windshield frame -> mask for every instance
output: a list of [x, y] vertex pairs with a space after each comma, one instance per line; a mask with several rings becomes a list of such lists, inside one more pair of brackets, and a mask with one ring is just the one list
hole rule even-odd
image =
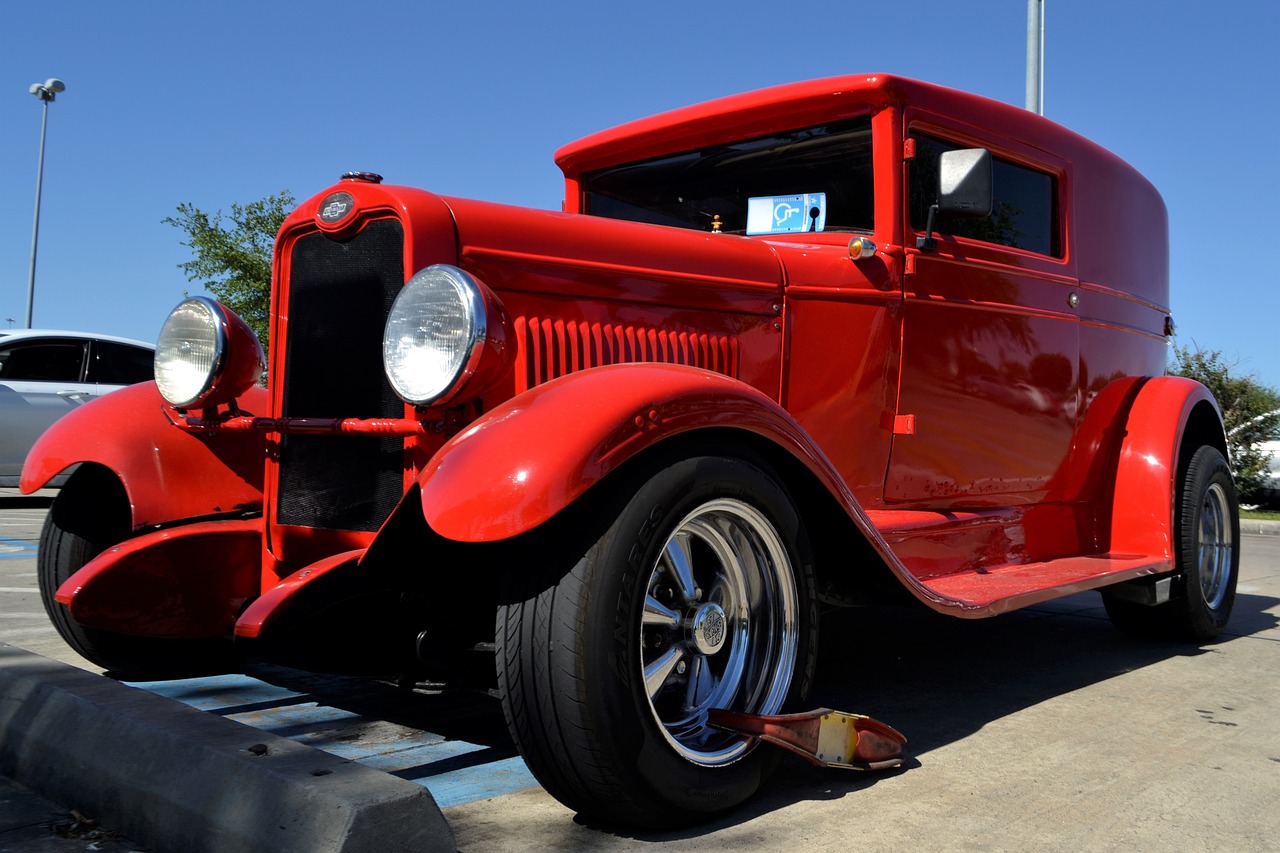
[[[748, 199], [813, 194], [824, 194], [823, 216], [805, 224], [804, 232], [827, 231], [874, 233], [875, 221], [872, 114], [866, 113], [816, 125], [712, 145], [587, 172], [581, 178], [583, 212], [593, 216], [696, 230], [737, 234], [746, 234]], [[785, 232], [768, 232], [760, 236], [779, 236]], [[841, 181], [830, 174], [838, 169]]]

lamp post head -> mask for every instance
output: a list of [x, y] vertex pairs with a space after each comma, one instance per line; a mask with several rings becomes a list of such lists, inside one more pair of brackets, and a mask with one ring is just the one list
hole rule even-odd
[[54, 78], [49, 78], [42, 84], [37, 83], [33, 84], [29, 87], [29, 92], [37, 97], [42, 101], [47, 103], [56, 100], [56, 94], [65, 91], [65, 84], [60, 79]]

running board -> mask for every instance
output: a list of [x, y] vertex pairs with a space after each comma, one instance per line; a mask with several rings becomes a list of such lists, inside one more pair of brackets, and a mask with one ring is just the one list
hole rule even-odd
[[1042, 562], [1010, 565], [955, 573], [921, 580], [923, 586], [945, 600], [947, 607], [962, 610], [956, 615], [988, 616], [1064, 596], [1146, 576], [1172, 571], [1174, 567], [1172, 560], [1143, 555], [1099, 554], [1067, 557]]

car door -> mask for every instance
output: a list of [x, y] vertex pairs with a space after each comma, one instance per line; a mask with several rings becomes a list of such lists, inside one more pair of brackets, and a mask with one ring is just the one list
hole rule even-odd
[[19, 475], [27, 453], [38, 437], [53, 423], [68, 412], [99, 393], [99, 386], [84, 380], [85, 363], [90, 341], [84, 339], [51, 337], [16, 341], [0, 347], [0, 477], [11, 479]]
[[1025, 504], [1043, 499], [1068, 477], [1078, 404], [1080, 338], [1074, 268], [1065, 249], [1062, 217], [1066, 163], [1045, 162], [1045, 154], [1010, 143], [976, 139], [917, 118], [908, 136], [909, 235], [922, 235], [936, 193], [938, 157], [944, 149], [987, 147], [993, 153], [993, 213], [982, 220], [937, 221], [937, 246], [922, 250], [909, 243], [904, 289], [901, 368], [897, 417], [885, 494], [886, 501], [981, 506]]
[[154, 378], [154, 352], [151, 348], [118, 341], [94, 339], [91, 343], [87, 362], [84, 373], [85, 381], [93, 386], [99, 396], [129, 385], [149, 381]]

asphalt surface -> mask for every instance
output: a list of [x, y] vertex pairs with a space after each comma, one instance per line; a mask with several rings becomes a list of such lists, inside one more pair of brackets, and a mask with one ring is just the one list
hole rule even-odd
[[[968, 622], [915, 610], [880, 608], [835, 612], [824, 620], [819, 681], [812, 705], [870, 714], [906, 733], [908, 761], [902, 770], [879, 774], [826, 771], [792, 762], [752, 802], [718, 821], [672, 833], [625, 832], [586, 824], [534, 786], [443, 807], [460, 851], [645, 850], [658, 845], [683, 850], [1041, 850], [1270, 851], [1280, 847], [1280, 590], [1280, 535], [1242, 535], [1242, 571], [1233, 620], [1220, 642], [1200, 647], [1126, 639], [1109, 625], [1096, 593], [1083, 594], [992, 619]], [[97, 672], [63, 645], [45, 618], [35, 590], [34, 544], [44, 512], [42, 505], [0, 494], [0, 641]], [[373, 738], [389, 724], [438, 730], [441, 698], [362, 688], [348, 679], [308, 681], [306, 693], [324, 708], [353, 708], [374, 724], [360, 737]], [[0, 786], [0, 851], [84, 850], [89, 841], [54, 837], [46, 827], [71, 819], [75, 803], [49, 803], [9, 784]], [[505, 734], [493, 700], [475, 697], [467, 738], [502, 752]], [[125, 839], [107, 837], [108, 850], [144, 849]], [[266, 672], [265, 681], [289, 682], [288, 674]]]

